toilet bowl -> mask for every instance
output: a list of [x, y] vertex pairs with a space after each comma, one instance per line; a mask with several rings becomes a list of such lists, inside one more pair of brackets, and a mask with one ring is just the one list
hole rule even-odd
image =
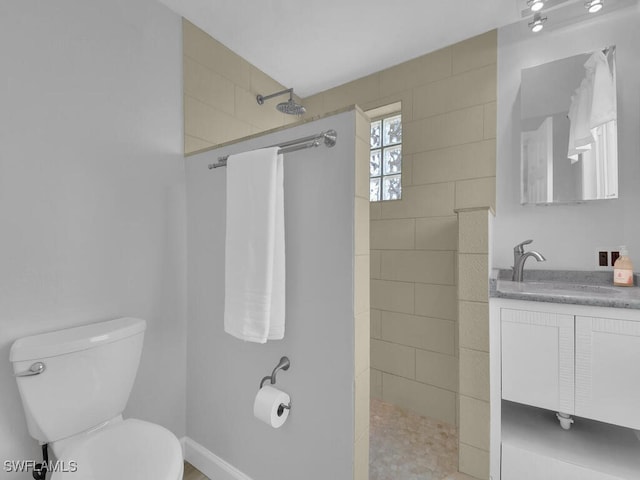
[[162, 426], [136, 419], [122, 419], [122, 414], [132, 388], [139, 363], [146, 324], [142, 319], [121, 318], [23, 338], [15, 341], [10, 354], [30, 434], [42, 444], [47, 443], [53, 458], [50, 480], [181, 480], [183, 472], [183, 462], [181, 446], [175, 435]]

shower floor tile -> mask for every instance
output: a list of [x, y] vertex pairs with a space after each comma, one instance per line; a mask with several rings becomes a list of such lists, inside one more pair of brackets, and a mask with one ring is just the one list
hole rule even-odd
[[457, 472], [458, 460], [458, 438], [456, 428], [446, 423], [422, 416], [376, 399], [371, 399], [370, 420], [370, 453], [369, 480], [462, 480], [468, 477]]

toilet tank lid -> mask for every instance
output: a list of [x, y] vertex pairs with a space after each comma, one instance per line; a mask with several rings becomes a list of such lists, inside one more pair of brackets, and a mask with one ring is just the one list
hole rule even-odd
[[129, 317], [115, 319], [66, 329], [20, 338], [14, 342], [10, 351], [10, 361], [14, 362], [47, 358], [92, 348], [144, 332], [146, 325], [145, 320]]

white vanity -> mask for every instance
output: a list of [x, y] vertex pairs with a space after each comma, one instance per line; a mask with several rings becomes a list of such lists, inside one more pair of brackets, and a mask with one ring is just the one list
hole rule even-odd
[[[493, 480], [597, 480], [640, 479], [640, 407], [640, 289], [607, 286], [607, 273], [588, 273], [581, 284], [576, 281], [577, 274], [551, 272], [543, 279], [544, 272], [530, 272], [534, 278], [521, 283], [511, 281], [496, 271], [492, 280], [490, 305], [491, 331], [491, 475]], [[562, 418], [563, 428], [556, 417], [559, 413]]]

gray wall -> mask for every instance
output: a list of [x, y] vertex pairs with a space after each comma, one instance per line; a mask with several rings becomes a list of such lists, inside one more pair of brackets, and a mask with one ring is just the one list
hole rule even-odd
[[[37, 442], [29, 437], [19, 396], [9, 362], [9, 346], [18, 337], [126, 315], [146, 318], [148, 325], [142, 361], [126, 415], [161, 423], [182, 437], [185, 427], [186, 309], [184, 164], [182, 159], [181, 54], [181, 19], [153, 0], [106, 1], [57, 0], [0, 2], [0, 11], [0, 301], [0, 459], [16, 460], [42, 457]], [[29, 478], [0, 469], [0, 478]]]
[[[640, 222], [638, 212], [640, 201], [640, 62], [638, 47], [640, 43], [640, 7], [637, 3], [632, 6], [560, 29], [522, 36], [522, 29], [509, 27], [498, 30], [498, 118], [497, 199], [494, 238], [494, 266], [507, 267], [512, 266], [512, 248], [516, 243], [529, 238], [535, 239], [532, 247], [544, 254], [548, 260], [543, 264], [532, 265], [528, 268], [594, 270], [596, 262], [596, 250], [601, 247], [615, 247], [626, 243], [636, 266], [640, 266]], [[619, 159], [619, 200], [587, 202], [577, 205], [538, 207], [520, 205], [519, 167], [520, 163], [520, 111], [519, 94], [521, 69], [609, 46], [617, 45], [616, 60], [618, 80]]]
[[[187, 158], [188, 266], [189, 305], [187, 379], [187, 436], [253, 479], [316, 480], [352, 478], [354, 433], [354, 308], [353, 304], [355, 110]], [[240, 341], [223, 331], [226, 173], [224, 168], [209, 170], [207, 164], [215, 162], [220, 155], [244, 151], [316, 133], [330, 128], [338, 131], [338, 143], [333, 149], [322, 147], [285, 155], [284, 169], [287, 305], [285, 339], [261, 344]], [[269, 374], [282, 355], [290, 356], [292, 368], [279, 374], [277, 386], [291, 395], [293, 407], [288, 420], [280, 429], [273, 429], [253, 417], [252, 408], [261, 377]]]

